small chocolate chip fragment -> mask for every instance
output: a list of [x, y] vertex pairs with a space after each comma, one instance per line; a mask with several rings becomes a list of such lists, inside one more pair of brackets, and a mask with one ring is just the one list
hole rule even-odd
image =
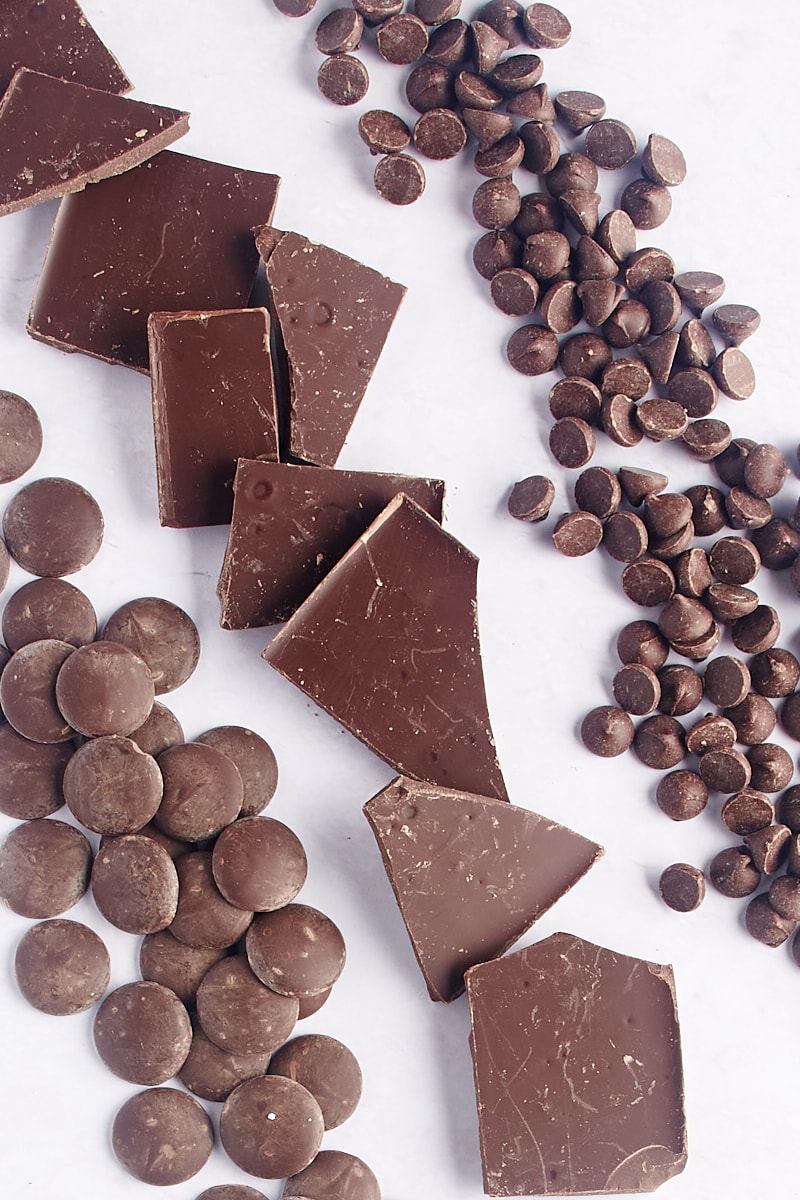
[[603, 467], [589, 467], [575, 481], [574, 494], [577, 507], [582, 510], [592, 512], [602, 519], [609, 517], [618, 509], [622, 494], [618, 478], [612, 471]]
[[660, 809], [674, 821], [690, 820], [697, 816], [705, 809], [708, 799], [708, 787], [696, 772], [684, 769], [680, 769], [671, 772], [661, 778], [656, 790], [656, 800]]
[[738, 347], [729, 346], [719, 354], [712, 368], [715, 379], [721, 391], [727, 396], [736, 400], [744, 400], [750, 397], [755, 389], [755, 376], [751, 362]]
[[712, 314], [712, 321], [717, 329], [729, 344], [737, 346], [756, 331], [760, 324], [760, 314], [750, 306], [734, 304], [727, 304], [717, 307]]
[[655, 710], [660, 699], [661, 689], [658, 677], [654, 671], [648, 667], [638, 664], [626, 664], [616, 674], [612, 682], [612, 690], [616, 704], [626, 712], [635, 715], [647, 715]]
[[[556, 422], [551, 429], [549, 437], [549, 445], [551, 453], [557, 462], [565, 468], [578, 468], [586, 465], [594, 453], [596, 441], [592, 427], [579, 418], [565, 417]], [[518, 367], [509, 354], [512, 365]], [[523, 373], [541, 373], [524, 370]]]
[[618, 562], [633, 563], [644, 555], [648, 547], [648, 537], [647, 530], [642, 520], [636, 514], [626, 511], [620, 511], [611, 515], [605, 523], [603, 535], [603, 545], [608, 554]]
[[11, 910], [22, 916], [38, 919], [58, 916], [76, 904], [88, 889], [92, 860], [92, 849], [87, 839], [80, 830], [59, 820], [37, 819], [15, 827], [0, 845], [0, 897]]
[[571, 36], [571, 25], [567, 17], [558, 8], [545, 3], [533, 3], [526, 8], [523, 15], [523, 26], [528, 43], [535, 48], [555, 49], [564, 46]]
[[6, 391], [0, 391], [0, 484], [18, 479], [34, 465], [41, 451], [43, 438], [40, 420], [33, 406], [22, 396]]
[[666, 868], [662, 873], [659, 880], [659, 892], [665, 903], [672, 909], [679, 912], [689, 912], [698, 908], [705, 896], [705, 882], [703, 874], [698, 868], [686, 863], [676, 863]]
[[559, 352], [559, 344], [556, 335], [550, 330], [541, 325], [530, 324], [521, 327], [514, 332], [509, 339], [506, 348], [507, 359], [513, 368], [524, 375], [532, 376], [545, 374], [555, 367]]
[[751, 786], [765, 793], [773, 794], [787, 787], [791, 782], [794, 772], [794, 764], [790, 755], [782, 746], [767, 741], [753, 746], [746, 753], [751, 766]]
[[15, 954], [14, 969], [19, 990], [32, 1007], [50, 1015], [71, 1015], [88, 1010], [101, 998], [108, 985], [110, 974], [110, 956], [101, 938], [85, 925], [71, 920], [51, 919], [39, 923], [28, 930], [19, 943]]
[[598, 166], [608, 170], [616, 170], [625, 166], [635, 157], [637, 149], [635, 134], [624, 122], [614, 119], [602, 119], [591, 125], [586, 135], [585, 144], [585, 152]]
[[665, 770], [676, 766], [684, 757], [686, 748], [683, 727], [676, 719], [668, 715], [660, 713], [645, 719], [636, 730], [633, 741], [633, 749], [640, 761], [651, 768]]
[[716, 890], [727, 897], [742, 898], [752, 893], [759, 885], [761, 878], [760, 872], [753, 862], [752, 856], [746, 848], [741, 846], [734, 846], [720, 851], [712, 860], [709, 867], [709, 877]]
[[357, 49], [360, 44], [364, 26], [363, 16], [352, 7], [334, 9], [325, 16], [317, 27], [315, 34], [315, 44], [320, 53], [327, 55], [347, 53]]
[[557, 550], [566, 557], [578, 557], [589, 553], [598, 547], [603, 537], [603, 522], [592, 513], [584, 512], [564, 513], [558, 520], [552, 534], [553, 542]]
[[710, 749], [701, 755], [699, 763], [699, 773], [709, 788], [724, 794], [730, 794], [744, 790], [750, 784], [751, 772], [749, 763], [743, 754], [733, 748]]
[[654, 398], [640, 402], [636, 411], [636, 421], [645, 436], [654, 441], [674, 440], [681, 437], [688, 425], [688, 415], [682, 405], [668, 399]]
[[670, 215], [672, 204], [670, 192], [664, 186], [643, 178], [634, 181], [626, 186], [621, 197], [620, 206], [629, 215], [636, 229], [648, 230], [656, 228], [663, 224]]
[[796, 688], [800, 679], [800, 663], [793, 653], [786, 649], [778, 647], [772, 647], [755, 655], [749, 663], [749, 672], [754, 690], [764, 697], [776, 698], [790, 695]]
[[675, 592], [675, 579], [674, 574], [668, 564], [652, 557], [645, 556], [626, 566], [622, 574], [621, 583], [623, 590], [630, 600], [643, 607], [655, 607], [665, 604]]
[[621, 629], [616, 642], [617, 655], [622, 663], [640, 663], [657, 671], [665, 662], [668, 656], [669, 645], [654, 622], [643, 620], [638, 620], [629, 623]]
[[357, 103], [366, 95], [369, 84], [369, 77], [367, 69], [359, 59], [347, 54], [339, 54], [324, 59], [317, 74], [317, 84], [322, 95], [332, 103], [342, 106], [348, 106]]
[[360, 136], [372, 154], [394, 154], [402, 152], [410, 143], [411, 133], [406, 123], [395, 114], [386, 110], [374, 109], [361, 115], [358, 126]]
[[390, 17], [377, 28], [376, 41], [378, 52], [386, 61], [395, 65], [409, 65], [424, 55], [428, 45], [428, 32], [424, 22], [414, 13], [402, 12]]
[[[511, 179], [488, 179], [477, 188], [472, 198], [472, 214], [477, 223], [483, 227], [492, 230], [501, 230], [512, 223], [520, 209], [521, 197], [518, 189]], [[383, 162], [397, 161], [394, 157]], [[507, 265], [520, 265], [517, 263], [510, 263]], [[531, 268], [525, 263], [527, 269]]]
[[[185, 1093], [172, 1088], [154, 1088], [138, 1093], [125, 1103], [115, 1117], [112, 1130], [112, 1144], [115, 1155], [129, 1173], [142, 1182], [157, 1185], [169, 1185], [184, 1182], [198, 1173], [210, 1157], [214, 1142], [213, 1126], [209, 1117], [198, 1101]], [[170, 1147], [169, 1153], [164, 1152], [165, 1145]]]
[[533, 475], [515, 483], [507, 501], [509, 514], [519, 520], [537, 522], [547, 518], [555, 496], [555, 487], [549, 478], [539, 475]]
[[592, 753], [601, 757], [616, 757], [625, 752], [632, 744], [635, 730], [629, 715], [619, 707], [611, 706], [601, 706], [589, 712], [583, 719], [581, 726], [581, 738], [585, 747]]
[[382, 198], [395, 205], [407, 205], [416, 201], [423, 193], [425, 186], [425, 175], [422, 167], [416, 159], [406, 154], [391, 154], [379, 161], [374, 171], [374, 185], [378, 193]]
[[598, 95], [590, 92], [573, 90], [560, 92], [554, 99], [555, 106], [559, 118], [571, 132], [578, 133], [599, 120], [604, 116], [606, 109], [605, 101]]
[[720, 655], [709, 662], [705, 669], [703, 682], [705, 697], [713, 704], [721, 708], [729, 708], [740, 704], [745, 698], [750, 690], [751, 674], [746, 664], [739, 659], [728, 655]]
[[435, 160], [444, 160], [454, 157], [463, 149], [466, 142], [466, 130], [464, 124], [455, 112], [449, 109], [429, 109], [419, 117], [414, 127], [413, 138], [416, 149], [426, 157]]
[[492, 299], [497, 307], [508, 315], [515, 316], [529, 316], [535, 311], [539, 298], [539, 286], [534, 276], [522, 268], [512, 267], [499, 270], [492, 278], [490, 289]]
[[731, 635], [734, 645], [743, 653], [756, 654], [769, 649], [775, 645], [780, 635], [780, 620], [776, 610], [769, 605], [758, 605], [753, 611], [737, 619], [731, 629]]
[[657, 706], [660, 711], [674, 717], [686, 715], [694, 711], [702, 701], [702, 681], [697, 671], [686, 664], [671, 664], [661, 668], [658, 672], [661, 695]]
[[659, 134], [651, 134], [642, 155], [642, 170], [647, 177], [656, 183], [666, 187], [678, 186], [684, 181], [686, 174], [686, 162], [683, 154], [677, 145], [669, 139]]

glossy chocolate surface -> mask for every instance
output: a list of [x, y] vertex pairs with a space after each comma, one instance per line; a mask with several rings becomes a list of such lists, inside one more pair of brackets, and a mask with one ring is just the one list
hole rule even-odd
[[324, 469], [308, 466], [240, 459], [234, 485], [233, 518], [218, 586], [222, 627], [230, 629], [253, 628], [287, 620], [388, 503], [401, 490], [437, 520], [441, 522], [444, 491], [443, 481], [383, 473]]
[[477, 558], [409, 499], [396, 496], [263, 652], [265, 659], [401, 773], [439, 785], [506, 799], [486, 705], [476, 612]]

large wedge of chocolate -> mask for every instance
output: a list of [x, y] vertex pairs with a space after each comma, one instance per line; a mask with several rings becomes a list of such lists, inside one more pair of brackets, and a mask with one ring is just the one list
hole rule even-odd
[[437, 521], [441, 522], [444, 491], [443, 481], [400, 475], [258, 461], [241, 459], [236, 473], [231, 528], [218, 586], [222, 626], [231, 630], [264, 626], [288, 619], [395, 495], [402, 492], [415, 501]]
[[488, 716], [479, 643], [476, 596], [477, 558], [415, 503], [402, 495], [394, 498], [263, 651], [263, 657], [403, 775], [482, 795], [507, 799]]
[[464, 972], [475, 964], [499, 957], [549, 908], [583, 876], [602, 853], [601, 847], [567, 828], [534, 812], [500, 801], [399, 778], [367, 802], [363, 809], [378, 843], [392, 888], [432, 999], [450, 1001], [464, 990]]
[[154, 311], [213, 310], [243, 307], [248, 301], [259, 262], [251, 230], [273, 212], [279, 181], [275, 175], [239, 169], [166, 150], [124, 174], [96, 183], [61, 201], [28, 323], [30, 335], [66, 350], [75, 350], [146, 372], [148, 368], [147, 318]]
[[233, 484], [239, 456], [278, 458], [278, 428], [270, 344], [270, 321], [266, 309], [256, 308], [209, 312], [152, 313], [148, 322], [159, 509], [161, 525], [180, 528], [229, 523], [233, 506]]
[[255, 235], [258, 249], [265, 262], [272, 315], [280, 333], [287, 360], [288, 378], [288, 439], [286, 456], [321, 465], [334, 466], [369, 382], [406, 289], [359, 262], [296, 233], [264, 228]]
[[188, 130], [188, 113], [128, 99], [122, 96], [21, 68], [15, 74], [0, 104], [0, 216], [81, 189], [86, 185], [131, 169], [178, 139]]
[[561, 932], [508, 957], [473, 967], [466, 976], [472, 1026], [472, 1044], [485, 1190], [489, 1196], [521, 1196], [635, 1193], [652, 1191], [685, 1168], [686, 1142], [680, 1040], [672, 968], [620, 954]]
[[116, 59], [106, 47], [90, 24], [76, 0], [3, 0], [0, 10], [0, 93], [7, 87], [16, 69], [23, 66], [91, 87], [117, 93], [128, 91], [132, 86]]

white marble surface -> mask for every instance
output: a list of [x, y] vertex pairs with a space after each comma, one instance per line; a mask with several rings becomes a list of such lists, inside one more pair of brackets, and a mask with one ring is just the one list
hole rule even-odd
[[[528, 473], [553, 471], [546, 451], [548, 380], [526, 380], [506, 366], [502, 346], [514, 323], [493, 309], [472, 267], [471, 162], [429, 165], [427, 193], [412, 209], [392, 209], [371, 191], [372, 162], [355, 130], [358, 113], [369, 106], [402, 107], [402, 74], [366, 52], [374, 84], [357, 110], [335, 109], [316, 93], [315, 15], [293, 22], [262, 0], [86, 0], [85, 11], [136, 84], [135, 97], [191, 110], [191, 132], [177, 148], [240, 166], [277, 172], [283, 180], [275, 221], [354, 255], [410, 288], [339, 465], [440, 475], [448, 481], [447, 526], [480, 555], [480, 630], [493, 724], [511, 798], [581, 830], [606, 846], [605, 858], [530, 934], [526, 942], [562, 928], [628, 954], [674, 963], [684, 1042], [690, 1164], [663, 1192], [676, 1200], [793, 1193], [796, 1135], [794, 1024], [800, 976], [786, 949], [771, 951], [748, 938], [738, 905], [712, 893], [697, 913], [682, 917], [664, 908], [653, 886], [663, 866], [674, 861], [706, 862], [731, 839], [717, 819], [718, 800], [695, 822], [673, 825], [654, 807], [656, 775], [631, 758], [603, 763], [585, 753], [575, 735], [584, 711], [608, 700], [617, 629], [639, 614], [619, 595], [616, 566], [604, 556], [569, 562], [552, 551], [549, 525], [528, 529], [505, 516], [509, 484]], [[307, 1026], [348, 1042], [362, 1062], [366, 1086], [361, 1107], [325, 1144], [364, 1156], [381, 1179], [385, 1200], [479, 1200], [482, 1192], [464, 1000], [446, 1008], [429, 1003], [360, 806], [393, 774], [261, 661], [264, 633], [232, 634], [219, 630], [214, 588], [224, 543], [223, 531], [175, 532], [158, 527], [148, 381], [140, 375], [33, 343], [24, 323], [56, 205], [46, 205], [0, 221], [0, 386], [27, 395], [44, 420], [45, 450], [30, 475], [68, 475], [90, 488], [104, 509], [108, 529], [102, 553], [73, 581], [91, 596], [102, 619], [128, 597], [159, 593], [186, 607], [201, 627], [204, 654], [197, 675], [169, 700], [190, 737], [220, 722], [248, 724], [272, 742], [283, 774], [270, 812], [296, 829], [307, 847], [311, 875], [302, 896], [340, 923], [349, 947], [349, 964], [329, 1003]], [[736, 434], [775, 442], [793, 456], [800, 432], [796, 414], [796, 273], [800, 258], [795, 114], [800, 100], [794, 58], [800, 19], [788, 4], [714, 0], [665, 6], [626, 0], [572, 0], [573, 41], [546, 59], [550, 87], [598, 90], [643, 141], [654, 130], [680, 143], [690, 167], [667, 224], [640, 242], [665, 246], [683, 269], [717, 269], [728, 281], [727, 299], [756, 305], [763, 327], [747, 346], [758, 375], [757, 393], [747, 404], [720, 404]], [[27, 1009], [12, 982], [13, 951], [27, 922], [0, 912], [0, 1044], [2, 1051], [0, 1191], [8, 1200], [147, 1195], [111, 1157], [108, 1134], [113, 1113], [135, 1088], [107, 1074], [92, 1049], [90, 1014], [58, 1021]], [[672, 446], [619, 454], [605, 441], [594, 461], [613, 467], [627, 462], [665, 470], [677, 488], [709, 477]], [[783, 577], [764, 581], [784, 616], [783, 644], [798, 652], [798, 600]], [[244, 1179], [218, 1151], [199, 1177], [169, 1192], [187, 1200], [214, 1183]], [[107, 930], [115, 985], [135, 977], [135, 940]], [[87, 899], [69, 914], [101, 929], [102, 921]], [[556, 513], [571, 503], [564, 472], [557, 472]], [[793, 474], [779, 506], [792, 509], [799, 489]], [[281, 1185], [268, 1181], [262, 1190], [276, 1200]], [[17, 485], [0, 490], [3, 507]]]

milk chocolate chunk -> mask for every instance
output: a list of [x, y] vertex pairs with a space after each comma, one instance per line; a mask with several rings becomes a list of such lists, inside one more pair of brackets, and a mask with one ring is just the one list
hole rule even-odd
[[174, 1088], [153, 1088], [138, 1093], [125, 1103], [116, 1115], [112, 1130], [112, 1144], [115, 1155], [132, 1176], [143, 1182], [161, 1186], [184, 1182], [198, 1173], [210, 1156], [214, 1142], [213, 1124], [198, 1100]]
[[18, 66], [25, 66], [57, 77], [114, 93], [126, 93], [132, 86], [116, 59], [104, 45], [75, 0], [5, 0], [0, 18], [0, 90], [5, 90]]
[[152, 311], [222, 310], [247, 304], [256, 274], [259, 257], [252, 242], [252, 228], [272, 219], [279, 181], [275, 175], [239, 169], [166, 150], [124, 174], [96, 183], [62, 201], [28, 321], [30, 335], [69, 351], [73, 350], [148, 372], [147, 318]]
[[282, 1194], [283, 1200], [381, 1200], [381, 1192], [377, 1178], [365, 1162], [356, 1156], [342, 1151], [322, 1150], [316, 1156], [310, 1165], [287, 1180]]
[[437, 520], [441, 521], [445, 483], [438, 480], [360, 471], [321, 470], [313, 467], [240, 458], [235, 480], [232, 523], [218, 586], [222, 626], [231, 630], [264, 626], [288, 619], [383, 509], [401, 490]]
[[412, 501], [400, 494], [384, 510], [265, 649], [262, 656], [401, 773], [433, 783], [482, 795], [507, 798], [489, 722], [484, 688], [476, 613], [477, 558]]
[[672, 967], [619, 954], [561, 932], [510, 956], [471, 968], [466, 977], [472, 1024], [472, 1041], [485, 1191], [490, 1196], [636, 1193], [652, 1191], [683, 1169], [687, 1160], [680, 1041]]
[[85, 925], [71, 920], [53, 919], [40, 922], [27, 931], [17, 947], [14, 966], [18, 987], [25, 998], [34, 1008], [51, 1015], [70, 1015], [88, 1010], [100, 999], [108, 985], [110, 974], [110, 956], [100, 937]]
[[289, 383], [288, 450], [293, 457], [321, 465], [334, 465], [366, 389], [405, 292], [405, 288], [339, 252], [294, 233], [266, 227], [257, 232], [256, 244], [265, 263], [272, 315], [280, 335], [287, 358]]
[[142, 102], [23, 68], [15, 73], [0, 105], [0, 216], [82, 189], [89, 184], [133, 168], [168, 146], [188, 130], [188, 113]]
[[152, 313], [148, 325], [160, 524], [179, 528], [230, 523], [233, 500], [233, 481], [239, 457], [278, 459], [278, 421], [270, 345], [270, 319], [264, 308], [207, 312]]
[[385, 867], [432, 1000], [452, 1000], [464, 990], [464, 972], [473, 965], [501, 955], [592, 866], [603, 851], [597, 844], [536, 813], [491, 799], [399, 778], [371, 799], [363, 810], [377, 840]]

